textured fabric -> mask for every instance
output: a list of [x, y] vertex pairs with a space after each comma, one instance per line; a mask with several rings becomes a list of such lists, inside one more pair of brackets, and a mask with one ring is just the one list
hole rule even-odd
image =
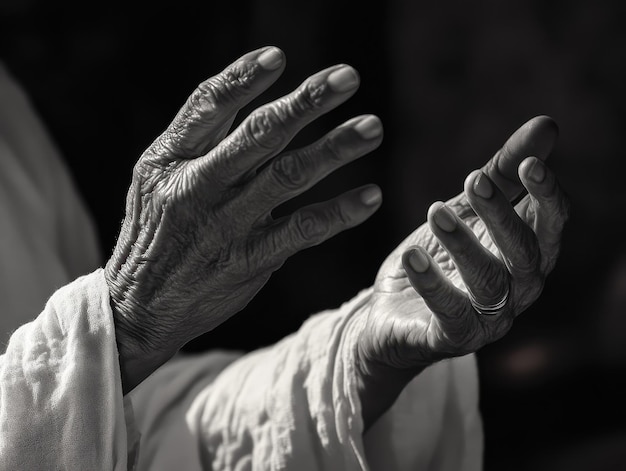
[[108, 293], [101, 269], [94, 273], [79, 279], [58, 291], [51, 297], [42, 313], [33, 321], [19, 328], [12, 336], [6, 351], [0, 358], [0, 470], [109, 470], [122, 471], [127, 469], [126, 427], [118, 359]]
[[55, 292], [38, 318], [16, 330], [0, 363], [0, 470], [79, 469], [127, 470], [127, 462], [143, 470], [356, 470], [479, 470], [481, 466], [482, 437], [480, 419], [477, 413], [477, 379], [473, 356], [441, 362], [426, 370], [407, 388], [392, 409], [375, 424], [363, 440], [360, 406], [354, 387], [351, 320], [370, 296], [367, 291], [337, 310], [312, 316], [297, 333], [270, 347], [243, 356], [234, 352], [216, 352], [193, 356], [179, 356], [154, 373], [131, 394], [136, 423], [129, 403], [124, 404], [108, 292], [101, 269]]
[[139, 469], [155, 471], [176, 469], [193, 470], [389, 470], [418, 470], [466, 471], [482, 469], [482, 428], [478, 410], [478, 387], [474, 355], [439, 363], [429, 368], [408, 386], [394, 406], [368, 432], [363, 441], [360, 405], [355, 389], [352, 354], [354, 341], [349, 322], [369, 298], [368, 290], [337, 310], [324, 312], [310, 318], [299, 331], [273, 346], [243, 356], [227, 366], [234, 355], [222, 352], [178, 359], [162, 368], [131, 393], [138, 427], [142, 432]]
[[65, 166], [26, 96], [0, 63], [0, 221], [0, 353], [6, 351], [0, 358], [0, 470], [126, 470], [126, 435], [129, 428], [131, 458], [138, 437], [132, 426], [132, 409], [127, 399], [125, 409], [121, 393], [119, 365], [107, 289], [101, 270], [58, 291], [46, 302], [55, 291], [79, 276], [93, 271], [102, 262], [94, 226]]

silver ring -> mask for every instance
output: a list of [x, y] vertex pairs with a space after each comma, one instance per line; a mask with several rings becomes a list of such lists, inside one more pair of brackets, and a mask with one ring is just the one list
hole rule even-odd
[[481, 303], [476, 300], [474, 296], [470, 290], [468, 290], [468, 294], [470, 302], [475, 310], [480, 314], [488, 316], [492, 316], [498, 314], [500, 310], [504, 308], [508, 301], [510, 290], [508, 284], [506, 290], [502, 297], [499, 301], [493, 304], [486, 305]]

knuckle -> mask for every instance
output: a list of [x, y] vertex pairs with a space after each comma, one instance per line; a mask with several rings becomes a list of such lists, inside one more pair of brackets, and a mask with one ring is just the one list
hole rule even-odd
[[432, 302], [436, 302], [438, 306], [445, 310], [450, 310], [453, 306], [453, 297], [450, 295], [448, 287], [446, 283], [442, 283], [436, 276], [428, 276], [423, 277], [419, 287], [419, 291], [422, 296]]
[[461, 240], [457, 240], [453, 239], [446, 242], [446, 249], [455, 262], [459, 264], [462, 267], [470, 267], [473, 269], [485, 269], [484, 263], [476, 264], [476, 259], [481, 256], [477, 252], [472, 240], [464, 236]]
[[254, 145], [267, 150], [272, 150], [283, 147], [286, 143], [287, 137], [287, 132], [280, 115], [274, 107], [270, 106], [266, 106], [251, 114], [246, 121], [244, 130], [247, 138], [251, 140]]
[[518, 260], [516, 260], [515, 267], [518, 271], [529, 273], [535, 273], [540, 264], [541, 258], [541, 253], [538, 241], [533, 234], [529, 234], [527, 239], [520, 242], [520, 247], [527, 247], [527, 249], [522, 252]]
[[486, 264], [477, 269], [472, 278], [478, 284], [476, 291], [471, 290], [474, 295], [482, 302], [484, 300], [488, 302], [501, 297], [503, 293], [502, 287], [509, 276], [503, 266], [502, 269], [497, 269], [490, 264]]
[[522, 276], [527, 277], [532, 277], [536, 271], [539, 263], [540, 258], [538, 253], [533, 253], [528, 256], [521, 256], [514, 259], [509, 259], [508, 263], [510, 271], [518, 277]]
[[329, 209], [329, 213], [331, 220], [335, 223], [332, 225], [338, 225], [342, 227], [346, 227], [351, 225], [351, 219], [348, 215], [344, 210], [342, 206], [339, 202], [334, 202]]
[[181, 154], [184, 155], [194, 155], [198, 153], [197, 143], [191, 143], [188, 138], [189, 124], [182, 124], [180, 125], [172, 126], [163, 134], [159, 144], [160, 146], [160, 151], [166, 151], [168, 154], [177, 156]]
[[173, 158], [177, 158], [180, 152], [178, 144], [183, 133], [177, 118], [150, 146], [146, 152], [142, 156], [141, 160], [160, 161], [166, 161]]
[[132, 181], [141, 186], [142, 190], [152, 191], [156, 185], [157, 180], [165, 178], [161, 175], [164, 167], [151, 155], [147, 158], [142, 157], [133, 167], [132, 174]]
[[340, 145], [335, 139], [330, 138], [323, 141], [322, 146], [322, 153], [326, 155], [331, 162], [340, 162], [344, 161]]
[[305, 115], [322, 107], [324, 103], [324, 96], [328, 86], [325, 80], [309, 80], [302, 85], [295, 93], [291, 102], [295, 112], [299, 114]]
[[274, 160], [273, 165], [273, 171], [275, 178], [282, 187], [292, 190], [299, 188], [305, 184], [307, 180], [302, 161], [297, 155], [291, 154], [287, 154]]
[[239, 61], [223, 71], [220, 76], [226, 87], [233, 93], [237, 95], [246, 95], [251, 89], [257, 74], [258, 68], [258, 64], [245, 61]]
[[182, 117], [182, 122], [199, 121], [207, 123], [211, 123], [215, 121], [219, 112], [218, 108], [221, 101], [220, 87], [215, 79], [210, 79], [198, 85], [188, 99], [186, 111]]
[[313, 212], [304, 210], [295, 213], [292, 219], [295, 232], [301, 241], [313, 243], [324, 238], [330, 232], [330, 225], [328, 219], [320, 216]]
[[503, 207], [496, 206], [490, 211], [488, 217], [492, 225], [496, 226], [508, 231], [514, 231], [515, 224], [516, 220], [512, 217], [508, 207], [503, 206]]
[[273, 256], [269, 254], [274, 254], [277, 246], [276, 237], [268, 237], [262, 244], [255, 240], [247, 240], [243, 248], [244, 256], [242, 262], [242, 271], [246, 274], [245, 278], [248, 279], [257, 275], [265, 266], [268, 260]]
[[188, 100], [188, 104], [187, 109], [189, 114], [188, 118], [192, 118], [213, 121], [218, 118], [220, 113], [219, 106], [225, 104], [232, 102], [237, 102], [241, 97], [246, 95], [250, 92], [255, 77], [256, 66], [249, 63], [242, 62], [233, 65], [217, 75], [212, 77], [198, 85]]

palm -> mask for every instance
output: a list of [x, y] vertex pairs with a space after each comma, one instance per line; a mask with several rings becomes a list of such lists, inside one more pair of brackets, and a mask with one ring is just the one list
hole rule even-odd
[[[383, 263], [374, 283], [372, 294], [352, 323], [358, 333], [356, 345], [359, 396], [362, 400], [364, 421], [371, 424], [393, 403], [406, 384], [426, 367], [438, 360], [471, 353], [503, 336], [510, 328], [514, 319], [538, 298], [543, 288], [544, 279], [556, 263], [563, 226], [568, 217], [569, 205], [554, 176], [541, 161], [552, 150], [557, 134], [557, 128], [549, 117], [537, 117], [526, 123], [510, 137], [500, 151], [481, 169], [470, 173], [464, 182], [464, 191], [444, 204], [437, 202], [430, 207], [427, 223], [420, 226], [401, 243]], [[513, 209], [510, 202], [525, 189], [528, 193]]]
[[[402, 255], [410, 246], [418, 245], [426, 249], [448, 279], [461, 290], [466, 290], [460, 274], [446, 250], [442, 248], [426, 222], [406, 238], [387, 258], [382, 265], [375, 280], [373, 297], [363, 340], [370, 341], [374, 356], [388, 365], [397, 368], [404, 368], [475, 350], [505, 333], [511, 325], [495, 325], [489, 322], [484, 322], [478, 317], [469, 317], [454, 329], [444, 329], [423, 298], [416, 293], [402, 264]], [[446, 203], [471, 228], [483, 245], [493, 253], [498, 254], [497, 248], [479, 217], [474, 212], [463, 192]], [[534, 213], [526, 196], [515, 208], [527, 224], [533, 225]]]

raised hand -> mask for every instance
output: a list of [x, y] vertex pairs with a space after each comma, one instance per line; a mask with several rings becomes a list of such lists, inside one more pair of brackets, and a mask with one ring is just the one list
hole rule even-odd
[[[465, 181], [465, 191], [445, 203], [437, 202], [429, 210], [428, 221], [411, 234], [383, 263], [375, 282], [373, 295], [367, 308], [356, 348], [366, 423], [388, 407], [404, 384], [424, 368], [435, 361], [473, 352], [503, 336], [510, 328], [515, 318], [537, 299], [542, 290], [545, 278], [553, 268], [558, 255], [561, 232], [568, 215], [569, 206], [553, 175], [543, 162], [551, 150], [557, 137], [557, 126], [547, 117], [537, 117], [522, 126], [483, 169], [472, 172]], [[380, 397], [389, 396], [386, 405], [371, 402], [372, 390]], [[515, 207], [509, 203], [525, 188], [528, 193]]]
[[383, 139], [380, 119], [372, 115], [358, 116], [339, 126], [306, 148], [280, 153], [297, 132], [310, 122], [348, 99], [358, 89], [359, 77], [355, 70], [347, 65], [333, 66], [310, 77], [293, 92], [254, 111], [228, 135], [237, 112], [276, 80], [284, 68], [284, 53], [273, 46], [246, 54], [219, 74], [200, 84], [168, 128], [145, 152], [135, 166], [126, 206], [126, 215], [114, 253], [106, 266], [105, 274], [110, 290], [125, 393], [131, 389], [190, 340], [216, 327], [245, 306], [288, 257], [366, 220], [380, 206], [381, 196], [378, 186], [370, 185], [352, 190], [329, 201], [301, 208], [289, 216], [275, 219], [270, 214], [275, 207], [304, 191], [335, 169], [375, 149]]

